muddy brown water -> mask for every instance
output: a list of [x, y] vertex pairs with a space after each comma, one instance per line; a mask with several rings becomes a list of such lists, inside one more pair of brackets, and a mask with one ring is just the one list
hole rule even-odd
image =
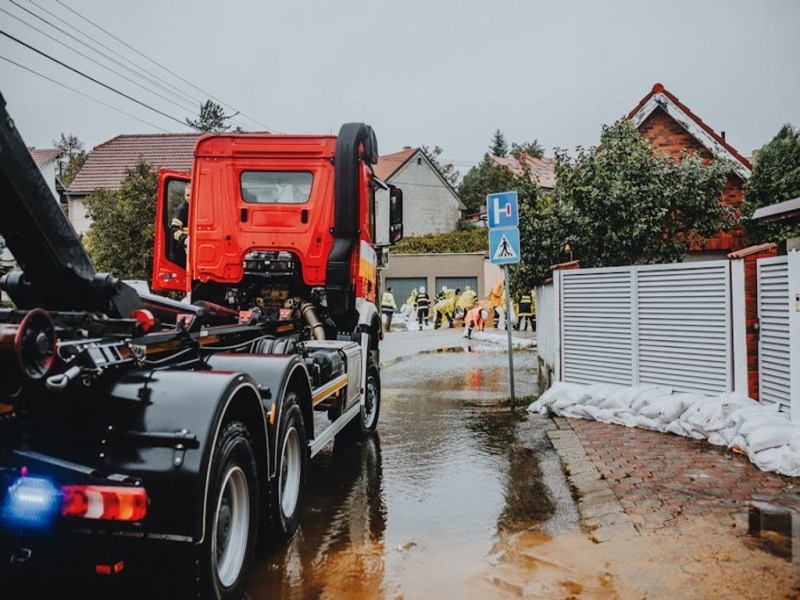
[[[259, 556], [246, 592], [249, 599], [385, 599], [616, 598], [620, 599], [799, 598], [793, 579], [800, 563], [763, 550], [763, 541], [731, 528], [727, 522], [698, 517], [669, 532], [615, 538], [601, 544], [579, 528], [576, 505], [546, 431], [554, 424], [545, 417], [525, 414], [521, 402], [515, 414], [497, 400], [508, 398], [508, 356], [503, 352], [474, 352], [449, 348], [400, 360], [382, 371], [383, 397], [378, 436], [358, 446], [334, 446], [311, 461], [305, 505], [298, 534], [286, 548]], [[525, 351], [514, 354], [517, 399], [535, 393], [535, 352]]]
[[[501, 534], [526, 530], [556, 519], [557, 507], [543, 477], [536, 449], [520, 444], [518, 427], [525, 418], [524, 407], [513, 413], [503, 401], [509, 398], [507, 354], [500, 352], [471, 352], [458, 348], [421, 354], [397, 362], [382, 372], [382, 403], [378, 435], [357, 447], [336, 445], [312, 460], [299, 534], [284, 550], [260, 556], [248, 587], [249, 598], [286, 598], [467, 597], [472, 575], [486, 567]], [[515, 353], [515, 386], [518, 397], [535, 393], [535, 352], [527, 351]]]

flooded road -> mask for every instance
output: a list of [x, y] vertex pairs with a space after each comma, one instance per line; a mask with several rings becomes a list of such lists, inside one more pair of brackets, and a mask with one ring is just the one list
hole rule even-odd
[[[356, 447], [335, 446], [312, 460], [300, 532], [287, 548], [260, 555], [248, 589], [249, 598], [392, 598], [469, 597], [476, 576], [494, 563], [499, 536], [528, 531], [564, 533], [577, 530], [577, 518], [557, 457], [545, 435], [546, 419], [537, 420], [541, 428], [532, 427], [522, 407], [514, 413], [506, 406], [509, 394], [507, 353], [494, 351], [472, 352], [458, 350], [422, 353], [398, 361], [382, 371], [382, 403], [378, 436]], [[518, 397], [535, 393], [535, 351], [515, 352], [515, 385]]]

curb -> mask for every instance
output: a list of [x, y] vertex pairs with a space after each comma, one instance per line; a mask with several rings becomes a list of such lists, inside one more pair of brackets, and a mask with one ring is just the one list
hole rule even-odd
[[564, 471], [577, 504], [580, 517], [580, 527], [585, 533], [590, 534], [593, 541], [599, 543], [622, 538], [638, 537], [640, 533], [630, 519], [608, 483], [601, 475], [589, 457], [577, 434], [566, 419], [554, 416], [553, 421], [557, 428], [547, 433], [549, 438], [561, 460]]

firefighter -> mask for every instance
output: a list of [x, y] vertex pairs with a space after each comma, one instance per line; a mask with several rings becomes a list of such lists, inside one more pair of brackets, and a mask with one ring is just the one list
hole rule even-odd
[[184, 201], [178, 206], [173, 214], [173, 218], [170, 225], [170, 232], [172, 243], [173, 253], [175, 261], [185, 267], [189, 241], [188, 228], [188, 215], [191, 190], [191, 181], [186, 186], [184, 193]]
[[487, 298], [490, 304], [492, 320], [495, 327], [497, 327], [499, 319], [498, 309], [504, 301], [503, 299], [504, 289], [504, 281], [500, 280], [492, 287]]
[[528, 323], [530, 323], [532, 332], [535, 328], [532, 318], [533, 313], [532, 310], [532, 293], [527, 293], [522, 295], [519, 303], [518, 320], [515, 330], [526, 331]]
[[396, 303], [393, 294], [393, 289], [391, 286], [383, 293], [381, 304], [381, 311], [386, 317], [386, 332], [390, 331], [391, 327], [393, 314], [397, 309]]
[[483, 331], [484, 327], [484, 321], [487, 313], [481, 307], [476, 298], [473, 304], [473, 306], [467, 313], [464, 320], [464, 330], [463, 337], [470, 338], [473, 330], [474, 329], [478, 331]]
[[459, 297], [456, 306], [458, 309], [462, 309], [465, 313], [469, 311], [473, 306], [477, 295], [475, 291], [471, 289], [470, 285], [466, 285], [463, 293]]
[[456, 299], [459, 290], [448, 289], [447, 287], [442, 287], [441, 299], [436, 298], [438, 300], [434, 307], [434, 311], [435, 317], [434, 326], [435, 330], [447, 322], [451, 328], [453, 325], [453, 316], [455, 311]]
[[426, 327], [428, 324], [428, 316], [430, 305], [430, 298], [426, 292], [424, 286], [420, 286], [419, 291], [416, 297], [415, 306], [420, 331], [423, 327], [423, 323]]
[[510, 326], [513, 327], [513, 325], [516, 320], [515, 314], [517, 313], [513, 301], [510, 307], [511, 314], [506, 315], [507, 302], [506, 291], [507, 290], [503, 289], [499, 305], [495, 307], [495, 311], [499, 314], [498, 320], [495, 324], [496, 328], [501, 329], [506, 329]]
[[417, 289], [413, 288], [409, 296], [406, 301], [401, 308], [400, 311], [401, 318], [407, 322], [407, 323], [412, 320], [416, 317], [415, 311], [415, 307], [417, 294]]

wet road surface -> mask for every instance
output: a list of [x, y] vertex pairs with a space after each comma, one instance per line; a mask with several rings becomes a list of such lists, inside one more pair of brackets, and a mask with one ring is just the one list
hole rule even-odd
[[[499, 536], [532, 530], [546, 534], [577, 531], [577, 516], [556, 455], [545, 435], [546, 419], [530, 419], [521, 408], [514, 413], [506, 406], [509, 394], [507, 353], [494, 351], [469, 352], [457, 347], [451, 351], [421, 353], [398, 361], [382, 371], [382, 403], [378, 436], [358, 446], [334, 446], [311, 461], [304, 511], [298, 535], [286, 548], [260, 555], [248, 587], [248, 598], [395, 598], [468, 597], [480, 573], [493, 564]], [[535, 350], [514, 352], [516, 397], [535, 393]]]

